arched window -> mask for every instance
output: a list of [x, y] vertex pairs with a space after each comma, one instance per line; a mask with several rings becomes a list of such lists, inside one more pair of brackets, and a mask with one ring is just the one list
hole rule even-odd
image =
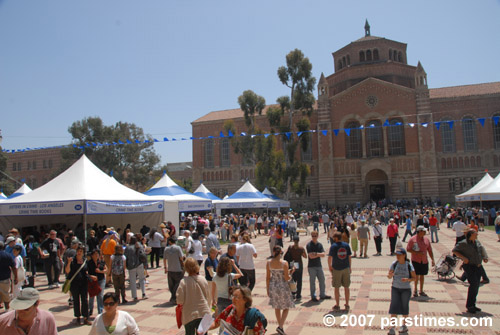
[[389, 60], [392, 60], [392, 49], [389, 49]]
[[365, 60], [365, 55], [364, 51], [360, 51], [359, 54], [360, 62], [364, 62]]
[[343, 179], [341, 186], [342, 184], [342, 193], [343, 195], [347, 195], [348, 193], [348, 185], [346, 181], [344, 180]]
[[228, 176], [228, 180], [232, 180], [232, 171], [229, 171]]
[[446, 153], [452, 153], [456, 151], [455, 140], [455, 135], [454, 128], [450, 127], [450, 125], [445, 119], [441, 124], [440, 129], [442, 140], [443, 152]]
[[447, 169], [451, 169], [452, 167], [451, 158], [447, 158], [446, 163]]
[[499, 165], [499, 160], [497, 155], [493, 155], [493, 165], [496, 167], [500, 166]]
[[[470, 164], [469, 157], [465, 157], [465, 164], [465, 168], [470, 168]], [[463, 163], [462, 166], [458, 166], [461, 168], [463, 168], [464, 167]], [[460, 159], [462, 159], [461, 157]]]
[[367, 61], [371, 61], [372, 59], [372, 54], [371, 50], [367, 50], [366, 53], [366, 59]]
[[360, 125], [357, 121], [353, 121], [348, 123], [344, 128], [349, 129], [349, 136], [345, 133], [346, 153], [346, 158], [362, 158], [362, 141], [361, 130], [359, 129]]
[[402, 53], [403, 52], [399, 52], [398, 55], [398, 60], [399, 62], [403, 62]]
[[203, 172], [202, 177], [202, 181], [206, 181], [206, 174], [207, 173]]
[[205, 144], [204, 151], [204, 167], [207, 168], [213, 168], [214, 166], [214, 139], [208, 139], [203, 143]]
[[378, 49], [374, 49], [373, 54], [373, 59], [375, 60], [379, 60], [379, 54]]
[[223, 167], [229, 167], [230, 165], [230, 142], [228, 138], [224, 138], [220, 139], [220, 166]]
[[350, 55], [347, 55], [347, 65], [350, 65]]
[[[309, 137], [307, 150], [303, 151], [301, 146], [301, 157], [303, 162], [308, 162], [312, 161], [312, 138], [310, 135]], [[304, 136], [303, 134], [302, 136]]]
[[462, 128], [464, 144], [464, 151], [469, 152], [476, 151], [477, 149], [477, 140], [476, 127], [475, 120], [469, 118], [466, 118], [462, 119]]
[[401, 119], [392, 119], [389, 123], [390, 126], [387, 129], [388, 140], [389, 148], [389, 155], [393, 156], [400, 155], [405, 155], [405, 140], [404, 127], [403, 123]]
[[471, 167], [474, 168], [476, 167], [476, 161], [474, 156], [472, 156], [471, 159]]
[[[496, 149], [500, 149], [500, 122], [498, 122], [498, 118], [500, 118], [500, 114], [495, 114], [493, 117], [492, 123], [493, 129], [493, 140], [494, 148]], [[495, 120], [497, 120], [497, 122], [495, 125]]]
[[342, 62], [340, 59], [338, 62], [338, 68], [339, 70], [342, 69]]
[[477, 167], [481, 167], [481, 158], [482, 157], [478, 156], [477, 155], [476, 162]]
[[227, 171], [224, 171], [223, 174], [223, 180], [228, 180], [227, 175]]
[[441, 160], [441, 167], [442, 169], [446, 169], [446, 161], [443, 157]]
[[365, 128], [366, 130], [366, 154], [368, 158], [373, 157], [384, 157], [384, 147], [383, 134], [380, 120], [373, 120], [369, 121]]
[[342, 66], [345, 67], [346, 65], [346, 59], [345, 55], [342, 59]]

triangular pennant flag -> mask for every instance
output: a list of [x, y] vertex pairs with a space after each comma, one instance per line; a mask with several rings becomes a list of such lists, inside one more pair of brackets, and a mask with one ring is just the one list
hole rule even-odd
[[140, 144], [141, 142], [141, 141], [137, 139], [136, 138], [135, 143]]
[[129, 144], [132, 144], [132, 142], [128, 139], [125, 141]]
[[174, 138], [170, 139], [173, 141], [176, 141], [176, 139]]
[[485, 118], [478, 118], [478, 120], [482, 127], [484, 127], [485, 122]]
[[266, 138], [271, 134], [266, 133], [267, 134], [264, 134], [265, 139]]
[[454, 121], [447, 121], [447, 122], [449, 126], [450, 130], [453, 129]]
[[190, 137], [190, 140], [195, 140], [195, 138], [194, 137]]
[[182, 141], [188, 140], [185, 138], [181, 138]]
[[159, 139], [158, 141], [155, 137], [154, 142], [159, 142]]
[[291, 137], [291, 132], [286, 132], [286, 135], [288, 139], [289, 141]]
[[414, 123], [409, 123], [409, 125], [412, 129], [415, 125]]
[[497, 126], [500, 119], [500, 116], [494, 116], [493, 119], [495, 126]]
[[240, 136], [246, 136], [248, 135], [244, 132], [241, 132]]
[[340, 129], [334, 129], [333, 131], [336, 137], [337, 135], [338, 137], [339, 130]]
[[428, 123], [424, 122], [426, 123], [422, 123], [423, 128], [424, 127], [428, 127]]
[[220, 133], [219, 137], [224, 138], [225, 136], [223, 132], [221, 130]]
[[300, 132], [297, 132], [297, 136], [300, 137], [301, 136], [303, 132], [302, 131], [298, 131]]
[[364, 129], [364, 125], [362, 125], [358, 128], [360, 129]]
[[345, 129], [344, 128], [344, 132], [345, 132], [347, 136], [350, 136], [350, 133], [351, 129], [349, 128]]
[[168, 141], [170, 140], [166, 137], [164, 137], [163, 141]]
[[325, 137], [327, 134], [328, 130], [321, 130], [321, 132]]
[[234, 136], [232, 132], [230, 131], [232, 130], [228, 130], [228, 137], [233, 137]]
[[388, 127], [390, 124], [388, 120], [386, 118], [386, 120], [383, 125], [384, 127]]
[[435, 122], [435, 123], [437, 130], [439, 130], [441, 125], [441, 122]]

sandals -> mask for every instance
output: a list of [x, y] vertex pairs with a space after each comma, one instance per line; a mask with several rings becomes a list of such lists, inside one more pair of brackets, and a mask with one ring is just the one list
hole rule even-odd
[[418, 297], [418, 293], [416, 290], [413, 294], [413, 297], [416, 297], [414, 298]]
[[424, 291], [420, 292], [420, 296], [427, 297], [429, 296], [424, 292], [422, 292]]
[[350, 306], [346, 304], [344, 305], [345, 307], [345, 311], [348, 312], [349, 312], [350, 308]]

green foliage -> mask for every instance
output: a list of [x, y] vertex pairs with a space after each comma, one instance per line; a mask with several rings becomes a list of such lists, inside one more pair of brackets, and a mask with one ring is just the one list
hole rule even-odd
[[238, 97], [238, 102], [242, 111], [244, 112], [244, 116], [246, 125], [251, 128], [254, 128], [255, 118], [255, 114], [261, 115], [264, 108], [266, 104], [265, 99], [261, 96], [257, 95], [256, 93], [251, 90], [245, 90], [242, 95]]
[[[160, 161], [159, 157], [155, 152], [153, 146], [153, 137], [144, 134], [143, 129], [133, 124], [122, 122], [118, 122], [112, 126], [106, 126], [99, 117], [90, 117], [73, 123], [68, 129], [73, 138], [72, 143], [78, 147], [85, 146], [83, 151], [79, 148], [66, 148], [62, 150], [63, 164], [64, 170], [84, 153], [95, 164], [101, 169], [107, 173], [113, 172], [113, 176], [120, 182], [131, 186], [139, 191], [143, 191], [151, 182], [152, 178], [151, 173], [157, 166]], [[127, 139], [135, 144], [117, 145], [105, 145], [120, 142], [126, 143]], [[152, 143], [134, 143], [136, 139], [143, 142], [147, 139]], [[104, 144], [95, 146], [94, 145], [86, 146], [87, 143]]]
[[16, 190], [16, 186], [13, 180], [9, 179], [8, 175], [7, 174], [7, 157], [1, 150], [1, 146], [0, 149], [0, 188], [6, 196], [11, 194]]

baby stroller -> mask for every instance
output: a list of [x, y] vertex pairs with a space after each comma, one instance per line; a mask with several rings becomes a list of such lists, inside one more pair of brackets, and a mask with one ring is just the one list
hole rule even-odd
[[450, 253], [446, 254], [443, 254], [440, 258], [436, 264], [435, 269], [434, 267], [433, 272], [437, 273], [439, 280], [446, 280], [451, 279], [455, 277], [454, 269], [458, 266], [459, 260], [457, 257]]

